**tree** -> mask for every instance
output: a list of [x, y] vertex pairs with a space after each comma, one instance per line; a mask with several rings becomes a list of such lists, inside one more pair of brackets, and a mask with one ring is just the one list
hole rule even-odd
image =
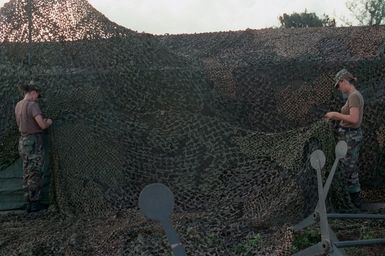
[[356, 19], [358, 20], [361, 25], [378, 25], [382, 24], [385, 20], [385, 0], [349, 0], [346, 4], [347, 7]]
[[331, 19], [329, 16], [324, 14], [322, 19], [318, 17], [315, 13], [308, 13], [306, 9], [305, 10], [305, 11], [301, 13], [293, 13], [289, 15], [285, 13], [281, 16], [279, 18], [280, 23], [282, 28], [291, 28], [312, 27], [335, 27], [336, 25], [335, 19]]

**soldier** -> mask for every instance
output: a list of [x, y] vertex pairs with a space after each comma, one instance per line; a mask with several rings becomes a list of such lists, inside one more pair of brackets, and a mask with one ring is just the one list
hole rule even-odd
[[358, 174], [357, 165], [359, 155], [359, 151], [362, 144], [363, 134], [360, 127], [363, 119], [363, 115], [364, 99], [360, 92], [356, 89], [355, 85], [357, 80], [352, 74], [345, 69], [341, 69], [335, 76], [335, 88], [336, 88], [348, 96], [346, 103], [341, 109], [341, 113], [337, 112], [330, 112], [326, 113], [325, 118], [331, 120], [335, 120], [339, 121], [338, 136], [338, 140], [344, 140], [348, 146], [348, 151], [346, 157], [341, 160], [340, 167], [345, 176], [352, 203], [359, 209], [361, 206], [361, 197], [360, 193], [361, 191]]
[[35, 84], [31, 83], [29, 84], [20, 86], [20, 88], [24, 94], [24, 98], [16, 104], [15, 113], [17, 125], [21, 134], [18, 147], [20, 156], [23, 162], [23, 187], [25, 191], [25, 195], [27, 202], [27, 212], [36, 212], [47, 208], [47, 205], [42, 204], [40, 201], [43, 182], [44, 160], [43, 130], [48, 128], [54, 122], [50, 119], [44, 119], [37, 100], [41, 97], [39, 88]]

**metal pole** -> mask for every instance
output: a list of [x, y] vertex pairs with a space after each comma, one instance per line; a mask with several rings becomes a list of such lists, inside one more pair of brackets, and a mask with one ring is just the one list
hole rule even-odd
[[384, 219], [385, 221], [385, 215], [375, 214], [338, 214], [334, 213], [336, 214], [327, 214], [328, 219], [329, 218], [336, 219]]
[[171, 221], [168, 217], [167, 219], [161, 221], [161, 225], [162, 225], [164, 229], [174, 255], [177, 256], [186, 256], [186, 253], [184, 247], [180, 241], [178, 235], [172, 226]]
[[320, 221], [321, 237], [322, 241], [330, 242], [329, 227], [327, 217], [325, 202], [324, 193], [324, 189], [322, 185], [321, 167], [321, 163], [320, 166], [316, 169], [317, 175], [318, 188], [319, 200], [319, 207]]
[[32, 17], [32, 0], [28, 0], [27, 6], [28, 24], [28, 64], [30, 67], [32, 63], [31, 57], [32, 59], [32, 32], [33, 28]]
[[373, 239], [371, 240], [360, 240], [344, 241], [340, 241], [334, 242], [334, 245], [338, 248], [352, 247], [359, 246], [367, 246], [374, 245], [385, 244], [385, 239]]

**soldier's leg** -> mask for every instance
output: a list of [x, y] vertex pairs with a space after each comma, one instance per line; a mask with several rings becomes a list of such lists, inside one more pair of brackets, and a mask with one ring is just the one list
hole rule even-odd
[[42, 187], [42, 176], [44, 164], [44, 158], [43, 156], [44, 152], [43, 143], [41, 135], [29, 135], [31, 136], [22, 137], [21, 142], [19, 146], [21, 154], [23, 161], [23, 168], [24, 172], [23, 183], [27, 196], [29, 202], [37, 202], [40, 200], [40, 196]]
[[348, 153], [349, 151], [348, 158], [348, 170], [347, 177], [349, 192], [352, 193], [356, 193], [361, 191], [361, 189], [359, 181], [358, 166], [359, 154], [361, 147], [363, 138], [361, 130], [356, 130], [358, 131], [349, 132], [348, 141]]
[[359, 153], [362, 143], [362, 133], [360, 129], [355, 131], [349, 131], [342, 134], [340, 138], [346, 141], [348, 148], [347, 154], [345, 158], [341, 159], [341, 170], [343, 171], [345, 178], [348, 191], [350, 194], [353, 204], [357, 207], [359, 207], [361, 203], [360, 200], [360, 193], [361, 189], [359, 181], [358, 166]]
[[29, 203], [29, 195], [27, 183], [29, 172], [28, 155], [30, 154], [31, 148], [30, 142], [27, 142], [28, 138], [23, 136], [19, 138], [19, 142], [18, 149], [20, 157], [22, 161], [23, 171], [23, 182], [24, 198], [27, 204], [27, 211], [29, 211], [30, 204]]

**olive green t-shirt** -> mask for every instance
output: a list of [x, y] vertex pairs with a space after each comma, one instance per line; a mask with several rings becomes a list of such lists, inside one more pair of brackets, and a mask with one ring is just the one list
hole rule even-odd
[[16, 122], [20, 132], [22, 136], [26, 136], [28, 135], [37, 133], [42, 132], [42, 130], [35, 120], [35, 116], [42, 115], [42, 113], [39, 106], [37, 102], [32, 101], [23, 99], [16, 104], [15, 110]]
[[363, 97], [359, 91], [355, 90], [349, 95], [347, 100], [345, 104], [341, 109], [341, 113], [347, 115], [350, 113], [350, 109], [353, 107], [357, 107], [359, 110], [359, 122], [355, 125], [352, 124], [347, 122], [341, 121], [339, 126], [352, 128], [356, 128], [360, 127], [363, 119], [363, 115], [364, 101]]

